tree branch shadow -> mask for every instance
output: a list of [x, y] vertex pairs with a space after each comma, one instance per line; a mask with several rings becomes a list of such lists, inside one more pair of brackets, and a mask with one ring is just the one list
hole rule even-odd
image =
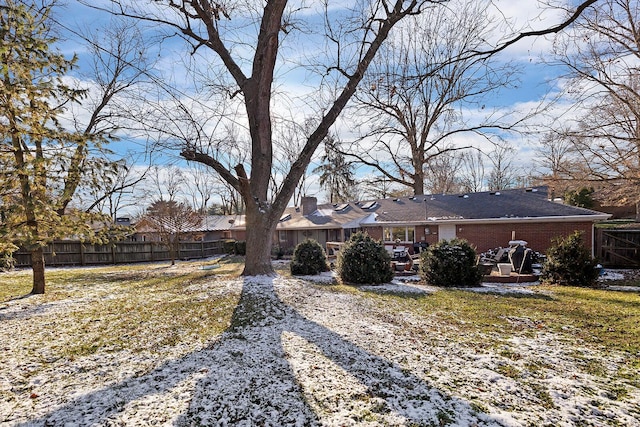
[[114, 385], [89, 393], [71, 401], [36, 420], [16, 424], [20, 426], [59, 426], [70, 420], [86, 425], [108, 425], [127, 420], [127, 407], [142, 399], [147, 400], [155, 396], [161, 405], [162, 396], [187, 380], [195, 383], [187, 409], [172, 422], [176, 426], [211, 425], [279, 425], [314, 426], [322, 424], [321, 418], [332, 414], [318, 414], [296, 375], [283, 344], [283, 334], [294, 334], [311, 344], [332, 363], [340, 367], [364, 388], [368, 397], [376, 401], [381, 414], [391, 414], [399, 425], [444, 425], [442, 421], [471, 420], [477, 425], [502, 425], [498, 420], [486, 414], [476, 412], [467, 401], [444, 394], [401, 366], [362, 348], [322, 325], [306, 318], [278, 297], [273, 278], [249, 277], [244, 280], [241, 298], [233, 314], [230, 327], [208, 348], [190, 353], [179, 359], [167, 361], [152, 371], [139, 377], [130, 377]]

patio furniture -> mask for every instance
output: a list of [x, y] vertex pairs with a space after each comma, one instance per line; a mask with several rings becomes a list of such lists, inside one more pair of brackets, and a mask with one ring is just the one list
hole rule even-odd
[[479, 261], [480, 264], [490, 263], [494, 264], [494, 265], [508, 260], [508, 249], [500, 247], [495, 250], [490, 250], [485, 253], [481, 257]]
[[407, 271], [412, 269], [413, 261], [411, 257], [404, 246], [399, 246], [393, 249], [392, 266], [395, 271]]

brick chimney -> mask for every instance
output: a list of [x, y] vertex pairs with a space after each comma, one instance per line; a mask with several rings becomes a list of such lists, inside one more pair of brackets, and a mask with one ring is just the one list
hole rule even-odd
[[303, 216], [307, 216], [311, 214], [317, 210], [317, 198], [315, 197], [307, 197], [305, 196], [301, 198], [302, 212]]

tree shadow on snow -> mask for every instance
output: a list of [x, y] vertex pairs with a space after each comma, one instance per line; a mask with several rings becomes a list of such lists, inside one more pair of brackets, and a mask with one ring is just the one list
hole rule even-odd
[[[166, 411], [171, 399], [172, 389], [186, 381], [194, 381], [188, 406], [173, 424], [177, 426], [208, 425], [270, 425], [313, 426], [322, 424], [314, 409], [313, 393], [306, 393], [291, 364], [282, 336], [296, 335], [313, 346], [330, 361], [344, 370], [364, 391], [361, 401], [374, 402], [373, 412], [387, 418], [383, 425], [463, 425], [470, 421], [479, 426], [503, 424], [486, 414], [476, 412], [466, 401], [446, 395], [407, 370], [350, 342], [335, 332], [303, 316], [277, 296], [273, 278], [245, 278], [241, 297], [233, 315], [229, 329], [207, 349], [192, 352], [177, 360], [167, 361], [152, 371], [139, 377], [135, 376], [72, 400], [39, 419], [23, 423], [18, 426], [59, 426], [71, 421], [84, 425], [114, 425], [127, 424], [128, 413], [135, 413], [135, 407], [152, 413], [152, 419]], [[331, 408], [324, 404], [322, 416], [352, 416], [331, 413]], [[351, 418], [343, 420], [353, 423], [359, 420]]]

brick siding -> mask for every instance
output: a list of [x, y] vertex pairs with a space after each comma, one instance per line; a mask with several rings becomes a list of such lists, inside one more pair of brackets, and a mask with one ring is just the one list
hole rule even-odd
[[456, 226], [457, 237], [466, 239], [476, 246], [478, 252], [483, 252], [489, 249], [501, 246], [506, 247], [511, 239], [528, 241], [528, 247], [539, 252], [545, 252], [549, 247], [553, 238], [560, 236], [568, 236], [577, 230], [584, 232], [583, 237], [586, 247], [592, 249], [592, 222], [560, 222], [544, 223], [535, 223], [496, 224], [460, 225]]
[[[550, 245], [553, 238], [560, 236], [568, 236], [577, 230], [584, 232], [583, 237], [587, 248], [592, 249], [592, 222], [525, 222], [527, 223], [497, 224], [456, 224], [456, 234], [458, 238], [462, 238], [467, 240], [476, 247], [478, 252], [484, 252], [495, 247], [507, 247], [510, 240], [524, 240], [528, 242], [528, 247], [539, 252], [546, 252]], [[424, 235], [424, 241], [433, 244], [439, 240], [437, 225], [429, 225], [429, 234], [425, 234], [425, 226], [416, 226], [416, 241], [421, 241]], [[374, 238], [382, 239], [382, 227], [368, 227], [364, 229]]]

